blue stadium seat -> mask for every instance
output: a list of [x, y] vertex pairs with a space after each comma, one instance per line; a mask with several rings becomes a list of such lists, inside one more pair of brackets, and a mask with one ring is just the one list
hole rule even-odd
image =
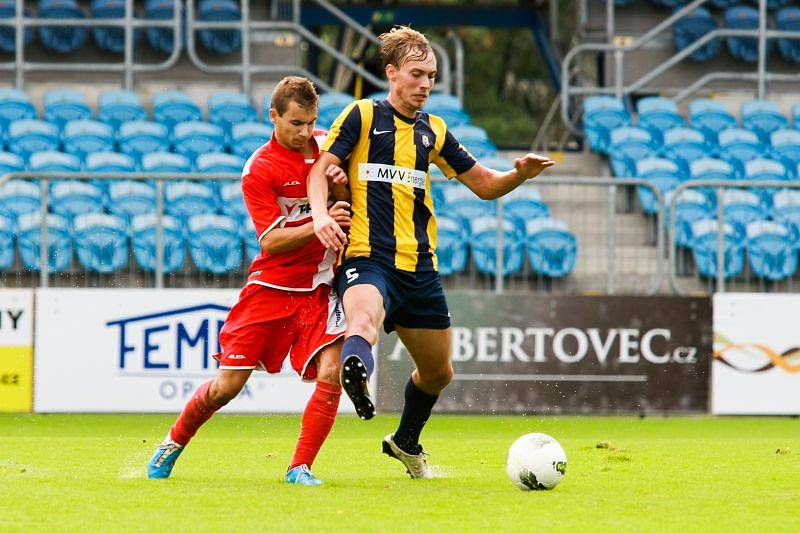
[[[496, 156], [485, 158], [479, 161], [484, 167], [494, 169], [500, 171], [506, 171], [510, 170], [514, 168], [514, 161], [508, 158], [504, 157]], [[435, 166], [431, 168], [439, 168]]]
[[[29, 159], [29, 170], [32, 172], [79, 172], [81, 169], [81, 161], [77, 156], [61, 152], [53, 151], [43, 151], [32, 154]], [[51, 181], [51, 188], [56, 183], [61, 180]]]
[[[711, 217], [713, 210], [708, 198], [705, 194], [695, 190], [685, 190], [677, 197], [674, 211], [675, 215], [675, 241], [676, 245], [685, 247], [691, 245], [693, 241], [692, 225], [699, 220]], [[671, 227], [670, 218], [670, 210], [671, 200], [674, 195], [674, 191], [668, 191], [665, 195], [665, 214], [663, 221], [666, 229], [669, 231]]]
[[450, 133], [459, 141], [470, 140], [489, 141], [489, 137], [485, 129], [478, 126], [467, 124], [464, 124], [449, 128]]
[[239, 232], [245, 247], [246, 256], [248, 262], [252, 262], [261, 252], [261, 248], [257, 238], [255, 227], [252, 220], [249, 216], [247, 216], [239, 219]]
[[36, 116], [36, 110], [25, 92], [16, 89], [0, 88], [0, 137], [7, 133], [10, 123], [18, 120], [29, 119], [34, 119]]
[[788, 128], [775, 131], [770, 135], [770, 141], [773, 157], [782, 161], [788, 169], [793, 178], [798, 178], [797, 170], [800, 163], [800, 131]]
[[798, 235], [796, 227], [792, 226], [788, 227], [780, 222], [760, 220], [751, 223], [746, 227], [747, 245], [749, 263], [754, 274], [758, 277], [775, 281], [785, 279], [794, 275], [798, 265]]
[[[16, 50], [16, 30], [8, 26], [0, 26], [0, 52], [14, 53]], [[0, 0], [0, 18], [14, 18], [16, 11], [16, 0]], [[26, 48], [32, 42], [33, 36], [33, 32], [30, 27], [24, 31], [23, 44]], [[29, 8], [25, 5], [24, 12], [26, 17], [31, 17], [31, 12]]]
[[141, 181], [125, 180], [115, 181], [110, 184], [108, 189], [109, 199], [109, 209], [111, 213], [128, 221], [132, 220], [136, 216], [155, 212], [156, 208], [156, 196], [154, 185]]
[[732, 189], [728, 189], [723, 192], [724, 219], [726, 223], [731, 223], [743, 234], [746, 227], [752, 222], [768, 218], [768, 212], [763, 205], [759, 196], [751, 191]]
[[175, 125], [173, 133], [173, 142], [176, 152], [184, 155], [193, 161], [200, 155], [206, 153], [219, 151], [226, 146], [223, 130], [218, 126], [205, 122], [182, 122]]
[[[47, 214], [47, 220], [48, 240], [47, 238], [48, 271], [52, 273], [63, 272], [70, 267], [72, 260], [72, 237], [69, 224], [64, 218], [54, 214]], [[17, 220], [17, 239], [20, 257], [25, 269], [39, 272], [41, 264], [42, 227], [41, 226], [42, 217], [40, 211], [20, 216]]]
[[13, 220], [0, 214], [0, 271], [9, 269], [12, 267], [14, 260], [14, 224]]
[[328, 92], [320, 95], [318, 105], [318, 116], [317, 125], [322, 128], [329, 129], [332, 124], [339, 115], [345, 108], [348, 105], [354, 101], [353, 95], [337, 92]]
[[165, 211], [183, 222], [189, 217], [194, 215], [211, 214], [215, 212], [216, 205], [212, 190], [202, 184], [183, 181], [177, 182], [167, 182], [165, 189]]
[[51, 192], [51, 203], [52, 211], [68, 220], [73, 220], [76, 216], [88, 213], [101, 213], [103, 210], [103, 191], [90, 183], [73, 180], [65, 180], [54, 183]]
[[142, 170], [146, 172], [159, 173], [186, 173], [191, 172], [191, 162], [184, 155], [167, 152], [153, 152], [145, 155], [142, 159]]
[[654, 142], [659, 145], [663, 143], [663, 136], [666, 131], [671, 129], [685, 126], [685, 119], [678, 112], [677, 104], [673, 101], [669, 99], [661, 97], [647, 97], [640, 99], [637, 103], [638, 125], [648, 130], [653, 136]]
[[[777, 12], [775, 16], [776, 29], [780, 31], [796, 32], [800, 31], [800, 8], [796, 7], [787, 7]], [[787, 61], [800, 62], [800, 40], [786, 38], [778, 39], [778, 46], [780, 53]]]
[[[496, 254], [497, 242], [498, 218], [491, 216], [475, 218], [469, 221], [470, 241], [473, 261], [479, 272], [491, 275], [497, 275], [497, 258]], [[511, 220], [503, 219], [501, 228], [503, 232], [503, 275], [517, 274], [521, 269], [524, 261], [523, 245], [524, 238]]]
[[[200, 41], [206, 49], [214, 53], [227, 54], [240, 49], [242, 45], [242, 36], [240, 30], [216, 29], [199, 30]], [[217, 22], [240, 21], [241, 17], [238, 1], [228, 0], [200, 0], [198, 11], [198, 19], [202, 21]]]
[[[195, 165], [198, 172], [203, 173], [215, 173], [213, 174], [228, 173], [241, 176], [245, 162], [243, 158], [236, 155], [218, 152], [212, 152], [199, 155]], [[214, 191], [215, 197], [219, 198], [219, 193], [221, 188], [230, 181], [207, 180], [204, 183]], [[240, 184], [239, 180], [236, 180], [236, 185]]]
[[784, 189], [774, 193], [772, 200], [772, 216], [775, 220], [786, 224], [790, 224], [796, 228], [800, 228], [800, 190]]
[[142, 105], [140, 97], [134, 92], [123, 90], [103, 92], [99, 97], [98, 120], [111, 125], [115, 130], [119, 130], [120, 124], [135, 121], [147, 120], [147, 113]]
[[[448, 127], [454, 127], [469, 123], [469, 117], [463, 109], [463, 104], [456, 96], [440, 93], [434, 93], [429, 95], [428, 99], [423, 110], [424, 112], [438, 116], [444, 120]], [[373, 99], [384, 99], [388, 97], [385, 93], [377, 93], [370, 96]]]
[[188, 222], [189, 246], [192, 259], [198, 270], [215, 274], [225, 274], [237, 270], [242, 265], [242, 241], [237, 230], [237, 226], [233, 219], [219, 215], [208, 214], [192, 216]]
[[[683, 178], [684, 174], [676, 163], [668, 159], [652, 157], [654, 158], [647, 158], [636, 161], [636, 177], [642, 179], [646, 180], [659, 190], [662, 195], [662, 200], [665, 193], [674, 189], [679, 185]], [[659, 205], [655, 195], [649, 187], [639, 186], [637, 190], [638, 197], [644, 211], [649, 214], [656, 214], [659, 210]]]
[[240, 183], [225, 183], [220, 186], [220, 197], [221, 213], [234, 219], [249, 218], [249, 213], [244, 202]]
[[524, 233], [526, 221], [537, 218], [545, 218], [549, 217], [549, 207], [543, 202], [540, 191], [530, 186], [523, 185], [513, 190], [503, 197], [504, 202], [503, 207], [503, 213], [505, 217], [509, 218], [517, 224], [520, 233]]
[[247, 159], [259, 148], [270, 140], [273, 130], [272, 125], [254, 122], [249, 122], [235, 125], [232, 130], [231, 141], [230, 145], [233, 153]]
[[437, 248], [436, 252], [438, 260], [438, 272], [442, 275], [448, 275], [460, 273], [465, 270], [468, 256], [468, 244], [462, 224], [457, 220], [444, 216], [439, 216], [436, 221], [437, 223]]
[[691, 162], [701, 158], [707, 157], [709, 153], [709, 148], [702, 133], [696, 130], [688, 128], [675, 128], [665, 132], [664, 137], [664, 144], [662, 150], [664, 156], [675, 161], [688, 173]]
[[160, 123], [141, 120], [137, 121], [126, 122], [120, 125], [117, 137], [120, 151], [131, 156], [137, 161], [141, 161], [144, 155], [149, 155], [155, 152], [168, 152], [170, 149], [170, 142], [167, 127]]
[[6, 216], [15, 220], [20, 216], [41, 211], [41, 189], [39, 185], [31, 182], [20, 180], [12, 180], [0, 185], [0, 212]]
[[185, 93], [178, 91], [164, 91], [154, 95], [152, 100], [153, 112], [153, 120], [164, 125], [171, 131], [172, 131], [176, 124], [189, 121], [201, 121], [203, 116], [200, 107]]
[[632, 177], [635, 172], [635, 162], [641, 159], [655, 156], [657, 152], [657, 146], [651, 133], [644, 128], [632, 127], [622, 127], [615, 129], [611, 132], [609, 150], [613, 172], [616, 177]]
[[495, 215], [496, 210], [496, 203], [492, 201], [481, 200], [470, 190], [460, 184], [454, 184], [450, 183], [443, 187], [444, 203], [448, 215], [459, 218], [466, 225], [468, 221], [476, 218]]
[[15, 153], [27, 159], [32, 153], [43, 151], [58, 150], [60, 143], [59, 134], [57, 126], [53, 124], [35, 119], [23, 119], [12, 122], [8, 129], [7, 143], [11, 152]]
[[[144, 214], [134, 217], [131, 224], [131, 235], [135, 260], [139, 267], [146, 271], [156, 271], [156, 253], [157, 216], [152, 212], [151, 214]], [[183, 267], [186, 254], [186, 247], [183, 229], [179, 221], [169, 216], [162, 216], [164, 253], [163, 251], [163, 271], [167, 274], [177, 271]]]
[[529, 261], [534, 271], [541, 275], [554, 278], [564, 277], [572, 272], [577, 262], [577, 241], [575, 237], [568, 229], [567, 225], [562, 221], [550, 218], [541, 218], [528, 221], [526, 225], [526, 244]]
[[[121, 27], [107, 26], [109, 27], [97, 27], [92, 29], [92, 34], [95, 42], [99, 48], [114, 53], [124, 53], [125, 39], [125, 30]], [[91, 7], [91, 13], [93, 18], [106, 19], [124, 19], [125, 15], [125, 0], [92, 0]], [[140, 30], [136, 29], [133, 33], [133, 46], [140, 40], [141, 34]]]
[[56, 124], [59, 128], [63, 128], [66, 123], [74, 120], [91, 119], [92, 115], [92, 111], [86, 101], [84, 95], [76, 91], [69, 89], [58, 89], [46, 92], [43, 99], [44, 105], [44, 120], [51, 123]]
[[[70, 266], [72, 253], [71, 234], [68, 222], [65, 218], [54, 214], [47, 214], [49, 272], [60, 272], [65, 270]], [[40, 270], [40, 252], [42, 232], [41, 222], [42, 218], [40, 211], [19, 216], [17, 223], [17, 238], [20, 254], [24, 267], [29, 270]]]
[[127, 265], [129, 256], [127, 227], [124, 220], [117, 216], [95, 213], [78, 215], [73, 221], [74, 237], [77, 258], [80, 264], [88, 270], [105, 274], [112, 273], [119, 270]]
[[[706, 218], [693, 222], [692, 231], [693, 236], [691, 246], [697, 271], [701, 276], [717, 278], [717, 257], [719, 224], [717, 220]], [[741, 274], [744, 264], [744, 246], [742, 242], [742, 236], [732, 224], [724, 223], [723, 228], [723, 248], [724, 252], [723, 259], [724, 263], [723, 278], [727, 279]]]
[[[86, 39], [86, 29], [82, 27], [52, 26], [39, 27], [39, 38], [45, 48], [63, 54], [74, 52], [83, 45]], [[84, 19], [84, 14], [75, 0], [40, 0], [38, 6], [38, 14], [40, 18], [51, 19]]]
[[497, 151], [496, 146], [488, 140], [472, 139], [457, 139], [464, 148], [477, 159], [482, 159], [496, 156]]
[[[170, 54], [173, 52], [175, 45], [175, 38], [173, 29], [163, 28], [146, 28], [146, 34], [147, 42], [155, 51]], [[147, 0], [145, 7], [145, 18], [152, 20], [173, 20], [175, 9], [174, 0]], [[185, 43], [186, 36], [185, 11], [181, 22], [183, 30], [181, 33], [182, 37], [182, 43]]]
[[583, 105], [583, 124], [585, 135], [591, 149], [603, 153], [607, 153], [610, 142], [610, 135], [612, 130], [631, 124], [631, 117], [622, 100], [608, 96], [594, 96], [585, 98]]
[[208, 121], [222, 128], [225, 133], [226, 139], [230, 144], [232, 130], [235, 125], [250, 122], [257, 122], [258, 118], [258, 112], [251, 104], [248, 96], [242, 93], [226, 92], [212, 94], [208, 100]]
[[751, 131], [739, 128], [731, 128], [721, 131], [718, 136], [719, 144], [719, 153], [720, 157], [731, 163], [734, 167], [739, 177], [744, 176], [744, 162], [761, 156], [767, 152], [768, 148], [760, 142], [757, 135]]
[[444, 192], [445, 188], [449, 186], [446, 178], [443, 172], [434, 164], [429, 165], [429, 172], [431, 183], [430, 189], [435, 209], [438, 211], [445, 205], [445, 199]]
[[[759, 26], [759, 14], [757, 9], [747, 6], [735, 6], [725, 10], [724, 16], [725, 20], [725, 27], [731, 29], [757, 30]], [[753, 37], [726, 37], [726, 43], [731, 54], [735, 58], [743, 61], [754, 62], [758, 61], [758, 39]], [[768, 51], [772, 42], [768, 39], [766, 43]]]
[[[720, 181], [734, 180], [736, 177], [735, 169], [730, 163], [724, 160], [712, 158], [702, 158], [691, 162], [690, 167], [689, 179], [694, 181], [701, 180], [722, 180]], [[712, 205], [716, 205], [716, 190], [712, 187], [704, 187], [695, 189], [707, 195]]]
[[113, 152], [115, 147], [114, 132], [110, 125], [98, 121], [88, 120], [75, 120], [65, 124], [62, 136], [63, 147], [66, 152], [77, 156], [83, 160], [90, 154], [100, 152]]
[[779, 107], [773, 102], [765, 100], [754, 100], [743, 103], [741, 108], [742, 126], [756, 133], [762, 143], [768, 143], [770, 134], [774, 131], [788, 127], [788, 121], [781, 113]]
[[738, 127], [737, 121], [735, 117], [727, 111], [725, 105], [721, 102], [710, 99], [698, 99], [690, 102], [688, 107], [691, 126], [703, 133], [708, 144], [714, 146], [718, 146], [718, 134], [725, 129]]
[[[696, 41], [709, 33], [718, 29], [718, 24], [706, 8], [696, 8], [678, 21], [673, 25], [672, 34], [674, 43], [677, 50], [681, 51], [689, 47]], [[689, 58], [695, 61], [704, 62], [714, 58], [719, 52], [721, 43], [719, 38], [713, 38], [689, 54]]]
[[25, 170], [25, 161], [19, 155], [9, 152], [4, 152], [0, 151], [0, 177], [9, 172], [20, 172]]
[[[790, 180], [791, 176], [785, 165], [779, 161], [763, 158], [758, 158], [746, 162], [744, 168], [744, 178], [748, 180], [760, 180], [779, 181]], [[762, 188], [756, 188], [755, 192], [761, 195], [762, 201], [768, 204], [772, 199], [772, 193], [777, 189], [773, 188]]]
[[[136, 163], [130, 155], [114, 152], [97, 152], [88, 154], [85, 161], [86, 171], [93, 172], [117, 173], [126, 172], [134, 172], [136, 169]], [[110, 187], [110, 181], [99, 179], [90, 181], [95, 185], [100, 188], [107, 194]]]

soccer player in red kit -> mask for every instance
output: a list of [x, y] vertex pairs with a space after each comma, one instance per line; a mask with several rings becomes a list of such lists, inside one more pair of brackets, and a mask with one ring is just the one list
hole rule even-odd
[[[254, 369], [277, 373], [288, 354], [293, 369], [306, 381], [316, 381], [316, 388], [306, 407], [294, 456], [286, 475], [286, 482], [307, 485], [322, 484], [309, 469], [334, 423], [341, 392], [339, 380], [340, 351], [346, 326], [339, 299], [331, 288], [337, 255], [323, 246], [315, 236], [306, 190], [307, 173], [317, 157], [326, 133], [315, 129], [318, 96], [312, 84], [306, 78], [288, 77], [280, 81], [272, 96], [270, 115], [275, 127], [272, 139], [256, 151], [244, 165], [242, 180], [242, 189], [246, 205], [255, 226], [262, 251], [251, 265], [247, 282], [230, 312], [220, 333], [221, 353], [215, 356], [220, 363], [217, 377], [200, 385], [148, 464], [148, 478], [168, 478], [176, 460], [203, 423], [240, 392]], [[341, 168], [332, 165], [326, 172], [338, 198], [346, 195], [346, 176]], [[339, 200], [329, 207], [329, 213], [343, 229], [349, 228], [349, 203]]]

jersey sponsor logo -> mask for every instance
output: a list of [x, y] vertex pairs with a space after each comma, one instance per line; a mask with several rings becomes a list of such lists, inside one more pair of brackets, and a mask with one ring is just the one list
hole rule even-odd
[[309, 218], [311, 215], [311, 208], [307, 198], [294, 198], [278, 197], [278, 202], [281, 207], [282, 213], [286, 218], [286, 222], [294, 222], [303, 220]]
[[425, 189], [427, 181], [427, 172], [394, 165], [390, 165], [370, 163], [359, 163], [359, 179], [367, 181], [371, 181], [393, 183], [410, 186], [421, 189]]

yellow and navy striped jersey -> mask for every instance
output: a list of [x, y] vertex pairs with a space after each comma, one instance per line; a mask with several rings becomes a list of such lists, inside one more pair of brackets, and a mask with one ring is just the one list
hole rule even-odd
[[404, 271], [432, 271], [437, 269], [436, 248], [436, 226], [428, 165], [435, 162], [449, 179], [468, 170], [477, 162], [447, 129], [445, 122], [439, 117], [418, 111], [413, 119], [401, 115], [385, 100], [364, 100], [351, 103], [335, 121], [322, 148], [347, 162], [352, 214], [349, 237], [339, 261], [355, 257], [367, 257]]

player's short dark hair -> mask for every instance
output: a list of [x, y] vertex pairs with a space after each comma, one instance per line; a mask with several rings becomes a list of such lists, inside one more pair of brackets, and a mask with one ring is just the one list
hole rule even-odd
[[391, 64], [399, 68], [408, 60], [423, 60], [433, 51], [431, 45], [425, 35], [407, 26], [396, 26], [389, 31], [380, 35], [381, 45], [379, 51], [384, 64], [384, 67]]
[[293, 76], [287, 76], [280, 81], [272, 94], [271, 105], [280, 116], [288, 110], [289, 102], [294, 102], [306, 109], [310, 109], [316, 107], [318, 102], [318, 95], [312, 83], [307, 79], [303, 77]]

